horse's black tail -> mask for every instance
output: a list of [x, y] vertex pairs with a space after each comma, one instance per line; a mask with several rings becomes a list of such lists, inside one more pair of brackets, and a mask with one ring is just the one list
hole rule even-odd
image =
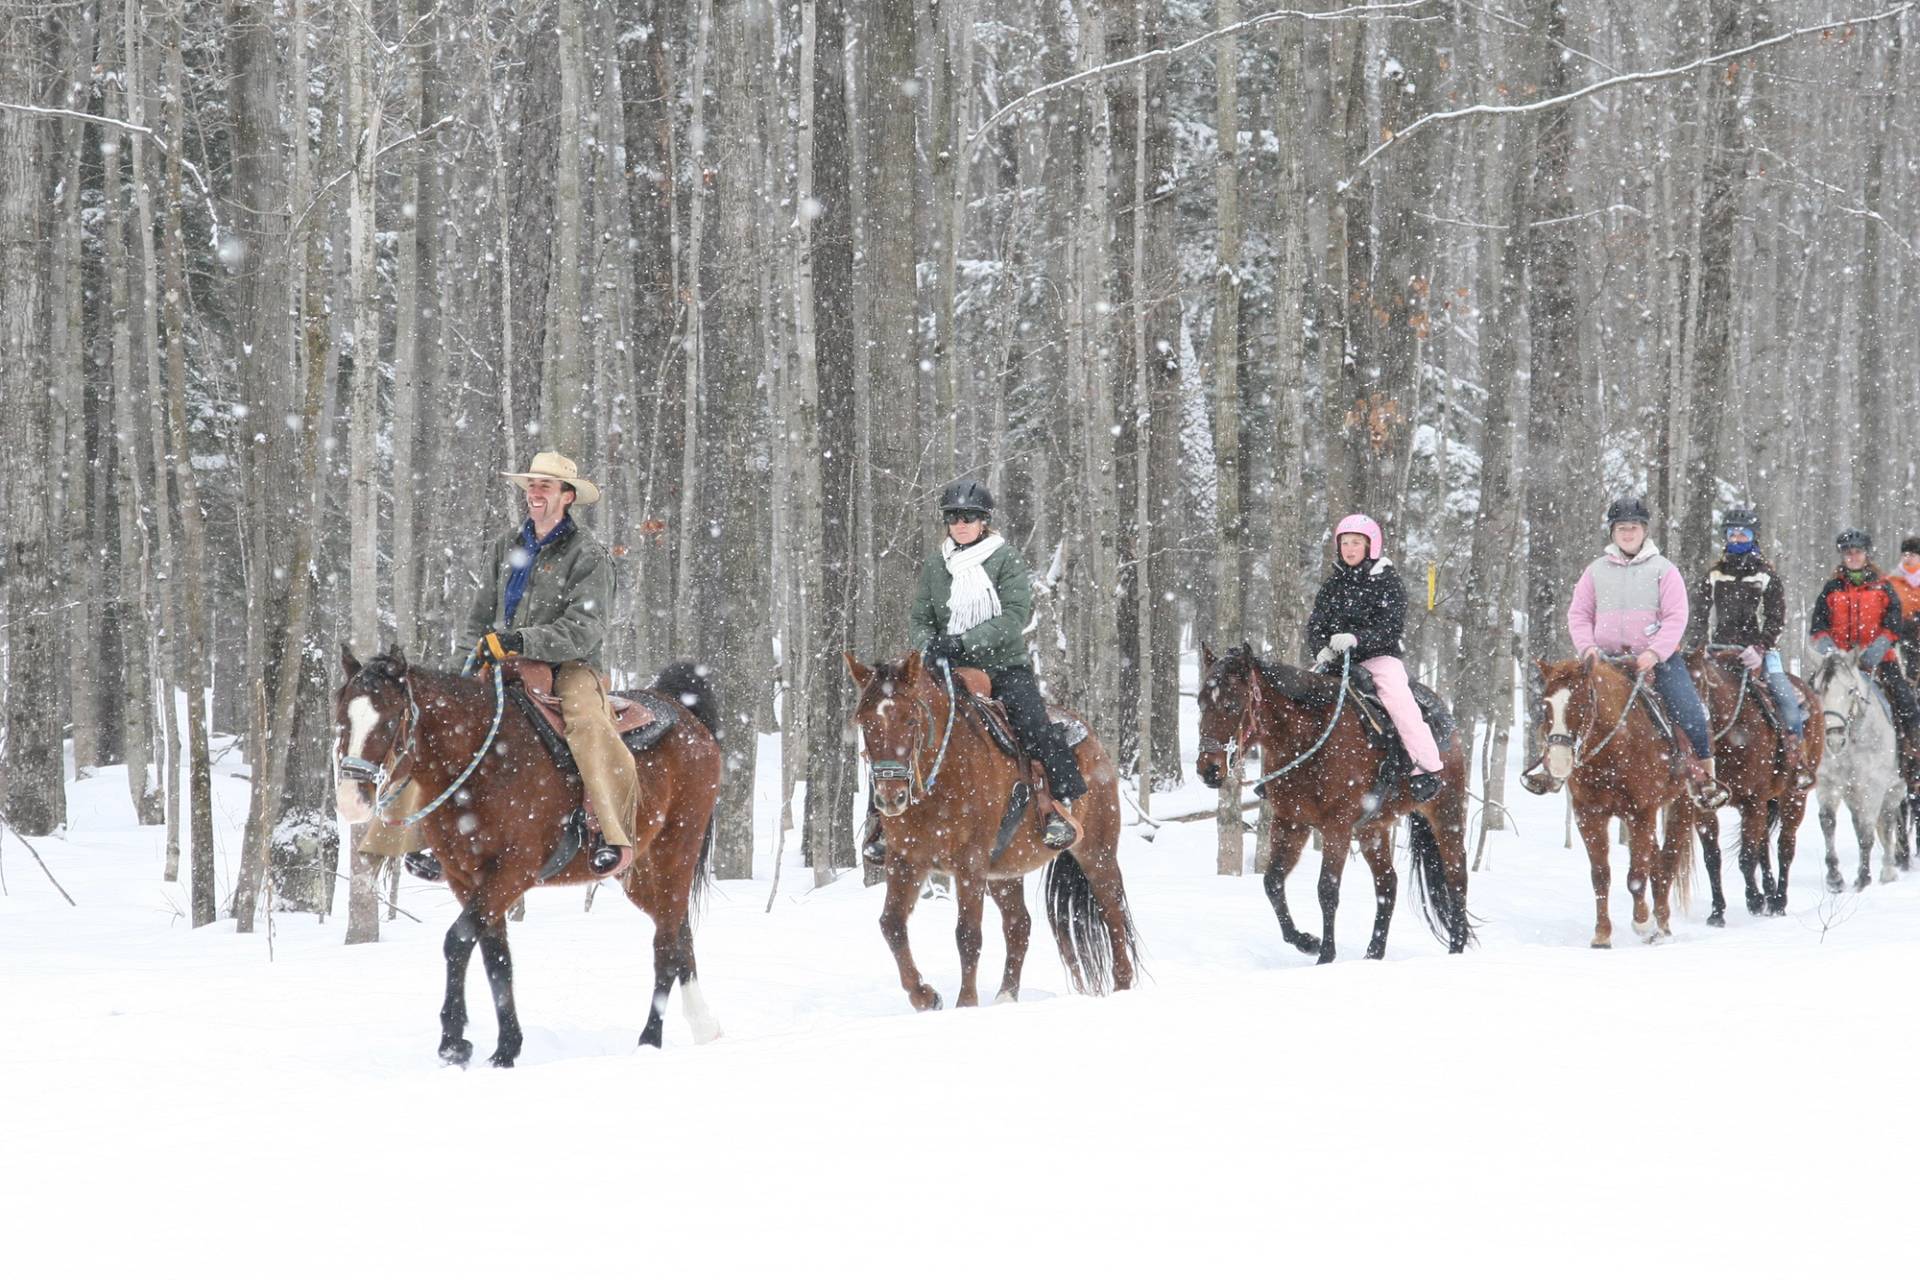
[[697, 919], [703, 910], [707, 890], [712, 878], [712, 855], [715, 843], [716, 821], [710, 816], [703, 838], [689, 893], [688, 915], [690, 920]]
[[1461, 949], [1477, 940], [1472, 920], [1467, 910], [1464, 892], [1456, 892], [1447, 879], [1444, 859], [1433, 825], [1423, 814], [1414, 811], [1409, 814], [1410, 846], [1414, 868], [1413, 881], [1420, 910], [1434, 936], [1451, 950]]
[[[1048, 916], [1063, 963], [1077, 992], [1106, 995], [1113, 990], [1113, 944], [1087, 873], [1071, 852], [1062, 852], [1047, 867], [1043, 889]], [[1139, 966], [1137, 935], [1122, 885], [1118, 890], [1127, 957]]]
[[664, 667], [654, 681], [653, 687], [658, 693], [674, 699], [716, 736], [719, 732], [720, 708], [715, 688], [708, 676], [709, 667], [689, 660], [677, 660]]

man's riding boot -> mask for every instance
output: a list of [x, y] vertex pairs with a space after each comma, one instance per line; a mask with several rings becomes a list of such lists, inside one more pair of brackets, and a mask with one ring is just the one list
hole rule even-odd
[[1806, 765], [1803, 739], [1800, 735], [1784, 734], [1784, 747], [1785, 767], [1794, 779], [1793, 784], [1796, 790], [1804, 791], [1814, 786], [1815, 778]]
[[1443, 785], [1443, 775], [1435, 772], [1422, 772], [1411, 775], [1408, 780], [1408, 790], [1410, 795], [1417, 804], [1423, 804], [1432, 799], [1439, 793]]
[[1547, 769], [1543, 758], [1530, 766], [1519, 775], [1519, 780], [1522, 786], [1531, 793], [1537, 795], [1546, 795], [1560, 790], [1563, 785], [1562, 781], [1553, 777]]
[[411, 874], [427, 882], [438, 882], [444, 879], [444, 870], [436, 858], [428, 853], [415, 851], [405, 854], [403, 858], [403, 866]]

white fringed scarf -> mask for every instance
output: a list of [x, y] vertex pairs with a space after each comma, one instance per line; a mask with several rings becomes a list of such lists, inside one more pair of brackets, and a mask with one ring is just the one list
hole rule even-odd
[[994, 585], [984, 568], [984, 563], [1006, 543], [999, 534], [989, 534], [969, 547], [961, 548], [949, 537], [942, 546], [942, 555], [952, 579], [948, 603], [950, 613], [947, 629], [948, 634], [961, 635], [976, 625], [998, 616], [1001, 611], [1001, 603]]

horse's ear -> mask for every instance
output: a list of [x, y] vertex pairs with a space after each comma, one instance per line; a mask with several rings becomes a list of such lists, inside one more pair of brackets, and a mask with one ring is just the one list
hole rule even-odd
[[1203, 670], [1211, 668], [1215, 664], [1216, 658], [1207, 641], [1201, 640], [1201, 653], [1203, 661]]
[[356, 676], [360, 670], [362, 665], [354, 655], [349, 645], [343, 643], [341, 649], [342, 666], [346, 677], [350, 680]]
[[872, 669], [862, 664], [851, 650], [843, 651], [843, 657], [849, 673], [857, 687], [864, 688], [872, 676]]
[[402, 647], [396, 639], [389, 649], [387, 656], [403, 667], [407, 664]]
[[910, 685], [918, 678], [922, 669], [921, 653], [916, 650], [909, 654], [902, 668], [903, 683]]

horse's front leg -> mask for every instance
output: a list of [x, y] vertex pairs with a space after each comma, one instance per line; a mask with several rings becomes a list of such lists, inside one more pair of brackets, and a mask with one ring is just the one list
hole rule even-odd
[[1658, 811], [1646, 814], [1635, 814], [1627, 820], [1629, 860], [1628, 890], [1633, 902], [1632, 923], [1635, 933], [1645, 940], [1651, 940], [1656, 928], [1649, 911], [1648, 889], [1659, 853], [1659, 837], [1655, 825], [1658, 819]]
[[1608, 834], [1608, 816], [1602, 812], [1590, 811], [1583, 813], [1576, 811], [1576, 821], [1589, 856], [1591, 881], [1595, 900], [1596, 924], [1590, 946], [1597, 949], [1611, 947], [1611, 923], [1608, 908], [1608, 898], [1610, 891], [1610, 844]]
[[1031, 915], [1025, 903], [1023, 879], [1005, 879], [990, 882], [988, 887], [1002, 920], [1006, 957], [1002, 984], [995, 1003], [1017, 1002], [1023, 964], [1031, 936]]
[[1746, 904], [1750, 914], [1759, 915], [1765, 913], [1767, 900], [1775, 894], [1769, 843], [1768, 803], [1753, 801], [1741, 810], [1741, 867], [1745, 882]]
[[1291, 915], [1285, 889], [1285, 881], [1298, 861], [1309, 832], [1308, 828], [1288, 826], [1276, 820], [1271, 825], [1269, 866], [1263, 877], [1264, 890], [1278, 921], [1284, 942], [1307, 954], [1316, 954], [1320, 945], [1319, 939], [1298, 929]]
[[1822, 795], [1818, 802], [1818, 820], [1825, 844], [1825, 885], [1829, 892], [1838, 893], [1846, 889], [1845, 881], [1839, 869], [1835, 839], [1837, 827], [1837, 803]]
[[1332, 826], [1323, 831], [1325, 845], [1318, 885], [1318, 896], [1323, 918], [1323, 930], [1317, 960], [1319, 964], [1330, 963], [1335, 957], [1335, 942], [1334, 929], [1342, 874], [1352, 843], [1352, 827]]
[[468, 965], [480, 932], [476, 908], [470, 905], [461, 912], [447, 932], [442, 946], [446, 964], [446, 987], [440, 1016], [442, 1032], [438, 1053], [443, 1062], [463, 1066], [471, 1059], [472, 1045], [463, 1035], [468, 1018], [465, 997], [465, 984]]
[[1854, 887], [1856, 891], [1863, 890], [1871, 884], [1871, 853], [1873, 848], [1875, 831], [1879, 821], [1877, 811], [1869, 815], [1864, 805], [1857, 806], [1849, 805], [1849, 812], [1853, 822], [1859, 853], [1859, 863]]
[[507, 923], [504, 915], [482, 927], [479, 945], [497, 1016], [499, 1032], [496, 1050], [489, 1060], [491, 1065], [498, 1068], [512, 1068], [521, 1050], [523, 1037], [514, 1001], [511, 958], [507, 938]]
[[1804, 815], [1805, 799], [1788, 798], [1780, 801], [1780, 817], [1775, 856], [1777, 863], [1777, 887], [1769, 886], [1767, 892], [1767, 912], [1771, 915], [1786, 915], [1790, 871], [1797, 849], [1797, 831]]
[[978, 1006], [977, 976], [983, 940], [983, 914], [986, 895], [983, 857], [978, 872], [963, 873], [956, 878], [955, 884], [958, 913], [956, 940], [961, 962], [961, 985], [955, 1007], [974, 1007]]
[[879, 923], [882, 933], [896, 961], [901, 983], [915, 1009], [923, 1012], [942, 1008], [942, 1002], [937, 992], [923, 980], [911, 956], [908, 941], [908, 920], [927, 875], [926, 868], [914, 865], [914, 859], [904, 851], [890, 851], [887, 866], [887, 890]]

